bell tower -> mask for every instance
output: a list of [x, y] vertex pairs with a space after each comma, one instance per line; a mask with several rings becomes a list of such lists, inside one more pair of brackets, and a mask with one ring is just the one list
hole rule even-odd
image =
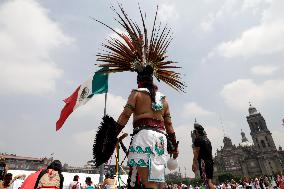
[[257, 110], [257, 109], [250, 104], [250, 106], [248, 110], [249, 111], [249, 115], [247, 117], [247, 121], [249, 125], [251, 131], [250, 133], [252, 137], [255, 148], [257, 152], [256, 155], [256, 159], [257, 157], [261, 170], [262, 174], [271, 175], [276, 173], [282, 170], [282, 163], [271, 133], [267, 127], [266, 122], [264, 118]]
[[277, 151], [271, 132], [268, 130], [265, 119], [264, 118], [257, 110], [257, 109], [250, 104], [250, 106], [248, 110], [249, 111], [249, 115], [247, 117], [247, 121], [249, 125], [251, 131], [250, 134], [252, 136], [253, 142], [257, 150], [264, 152], [267, 151]]

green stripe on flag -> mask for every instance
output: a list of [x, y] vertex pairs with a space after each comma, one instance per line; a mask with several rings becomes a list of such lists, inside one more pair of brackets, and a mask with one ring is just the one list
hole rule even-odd
[[107, 93], [108, 91], [108, 74], [103, 71], [104, 69], [105, 68], [101, 69], [96, 72], [95, 73], [92, 80], [92, 94], [87, 97], [90, 98], [95, 94]]

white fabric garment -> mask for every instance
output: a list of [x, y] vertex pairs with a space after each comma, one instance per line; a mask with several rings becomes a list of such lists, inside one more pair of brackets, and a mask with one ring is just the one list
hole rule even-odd
[[20, 179], [16, 179], [11, 185], [11, 186], [7, 188], [9, 189], [19, 189], [24, 181], [25, 180]]
[[166, 136], [162, 133], [151, 130], [146, 130], [146, 129], [138, 132], [133, 138], [132, 143], [129, 149], [128, 161], [128, 165], [134, 167], [149, 167], [149, 181], [164, 182], [165, 171], [165, 167], [167, 160], [167, 143]]
[[114, 185], [105, 185], [104, 189], [115, 189], [117, 187]]

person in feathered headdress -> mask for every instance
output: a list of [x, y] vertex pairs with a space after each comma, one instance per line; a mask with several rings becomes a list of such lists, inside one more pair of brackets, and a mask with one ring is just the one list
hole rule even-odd
[[111, 38], [102, 46], [108, 49], [98, 55], [98, 61], [105, 62], [98, 66], [106, 68], [106, 73], [112, 73], [128, 71], [137, 72], [137, 82], [138, 88], [131, 91], [123, 111], [116, 122], [112, 117], [105, 116], [101, 125], [98, 130], [93, 148], [94, 162], [98, 166], [107, 161], [113, 153], [117, 140], [117, 136], [127, 123], [131, 115], [133, 115], [133, 137], [128, 152], [128, 165], [137, 171], [145, 188], [157, 188], [157, 182], [164, 182], [164, 171], [166, 163], [166, 157], [168, 153], [174, 158], [178, 158], [178, 144], [171, 119], [169, 104], [166, 96], [159, 92], [157, 87], [153, 81], [154, 75], [158, 81], [163, 81], [170, 86], [178, 91], [184, 91], [185, 86], [181, 79], [180, 74], [168, 69], [178, 68], [173, 61], [166, 60], [166, 50], [172, 39], [171, 35], [171, 31], [167, 26], [163, 27], [156, 25], [157, 9], [151, 34], [149, 39], [147, 28], [145, 26], [145, 18], [139, 8], [143, 26], [141, 29], [132, 19], [130, 19], [121, 5], [119, 3], [120, 13], [113, 9], [118, 17], [117, 22], [125, 29], [126, 33], [119, 33], [109, 26], [100, 21], [96, 20], [110, 29], [117, 34], [120, 38]]

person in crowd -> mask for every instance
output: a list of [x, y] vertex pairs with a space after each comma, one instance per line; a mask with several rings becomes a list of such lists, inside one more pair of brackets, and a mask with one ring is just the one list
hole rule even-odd
[[15, 179], [14, 177], [15, 180], [11, 185], [9, 189], [19, 189], [22, 185], [26, 177], [26, 175], [24, 174], [20, 175], [18, 175]]
[[231, 189], [231, 186], [228, 181], [224, 181], [223, 186], [222, 184], [222, 189]]
[[272, 176], [271, 179], [271, 185], [273, 189], [277, 189], [278, 188], [275, 180], [275, 177]]
[[265, 188], [269, 188], [270, 186], [270, 184], [269, 179], [267, 175], [265, 175], [264, 178], [264, 186]]
[[79, 177], [80, 176], [76, 175], [73, 177], [73, 181], [70, 183], [69, 188], [70, 189], [81, 189], [82, 187], [80, 182], [79, 181]]
[[201, 124], [195, 123], [194, 126], [194, 131], [190, 134], [192, 135], [193, 145], [192, 144], [193, 150], [193, 158], [192, 171], [196, 173], [197, 167], [198, 164], [201, 178], [207, 182], [208, 186], [210, 189], [214, 189], [216, 188], [212, 182], [213, 176], [213, 165], [212, 146], [210, 141], [207, 137], [207, 134]]
[[115, 179], [113, 174], [109, 172], [105, 175], [105, 178], [101, 188], [102, 189], [117, 189], [117, 180]]
[[280, 189], [284, 189], [284, 178], [282, 173], [280, 174], [279, 175], [279, 182], [278, 180], [279, 185], [278, 183]]
[[0, 181], [3, 181], [5, 175], [7, 171], [7, 166], [4, 158], [0, 158]]
[[60, 161], [58, 160], [54, 160], [47, 168], [41, 171], [36, 181], [34, 189], [63, 189], [63, 186], [64, 178], [62, 174], [62, 165]]
[[18, 175], [13, 178], [13, 177], [12, 173], [6, 173], [4, 176], [3, 180], [1, 181], [0, 182], [0, 189], [13, 189], [13, 187], [12, 187], [15, 181], [16, 180], [22, 177], [24, 175]]
[[91, 177], [86, 177], [85, 181], [85, 185], [84, 189], [95, 189], [93, 185], [92, 187], [93, 181], [92, 183]]
[[239, 180], [237, 184], [237, 189], [244, 189], [244, 184], [242, 180]]
[[259, 183], [260, 189], [266, 189], [265, 186], [263, 177], [261, 177], [263, 176], [259, 177]]
[[182, 183], [179, 181], [177, 185], [177, 189], [181, 189], [182, 187]]
[[235, 180], [233, 179], [232, 178], [230, 184], [231, 182], [231, 187], [232, 189], [236, 189], [237, 188], [237, 184]]
[[8, 189], [8, 187], [10, 187], [13, 182], [13, 175], [10, 173], [8, 173], [4, 175], [3, 180], [4, 181], [0, 181], [0, 189]]
[[253, 183], [253, 189], [260, 189], [260, 185], [258, 177], [257, 179], [256, 177]]

